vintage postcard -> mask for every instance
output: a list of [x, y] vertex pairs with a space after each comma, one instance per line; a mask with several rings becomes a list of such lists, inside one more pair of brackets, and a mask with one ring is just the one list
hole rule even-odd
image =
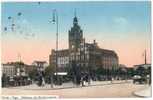
[[151, 97], [151, 18], [151, 1], [57, 1], [21, 1], [2, 1], [1, 4], [1, 71], [1, 91], [2, 99], [7, 100], [49, 100], [53, 98], [128, 98]]

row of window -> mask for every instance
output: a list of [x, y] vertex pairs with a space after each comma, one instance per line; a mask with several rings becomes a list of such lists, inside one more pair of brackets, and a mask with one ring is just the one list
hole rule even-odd
[[74, 55], [70, 57], [71, 62], [73, 60], [89, 60], [89, 55], [86, 54], [85, 56], [83, 55], [82, 54], [80, 58], [80, 55], [75, 55], [77, 56]]
[[15, 75], [15, 69], [11, 68], [5, 68], [4, 70], [3, 68], [3, 73], [4, 73], [9, 76], [11, 76]]
[[[81, 60], [79, 59], [83, 60], [86, 59], [84, 60], [89, 60], [89, 55], [87, 53], [85, 56], [83, 55], [82, 54], [80, 59], [80, 55], [76, 55], [75, 57], [75, 55], [71, 55], [70, 58], [71, 62], [73, 60]], [[69, 57], [58, 57], [57, 62], [58, 60], [58, 64], [65, 64], [69, 63]], [[56, 62], [56, 57], [51, 61]]]
[[58, 64], [65, 64], [69, 63], [69, 57], [58, 57]]
[[[69, 57], [58, 57], [58, 63], [60, 65], [61, 63], [63, 66], [64, 64], [68, 64], [69, 63], [69, 59], [70, 59], [70, 61], [76, 60], [76, 61], [80, 61], [80, 59], [81, 59], [81, 61], [84, 61], [85, 60], [88, 61], [89, 60], [89, 55], [87, 54], [85, 55], [85, 58], [84, 55], [81, 55], [81, 58], [80, 58], [80, 55], [77, 55], [75, 56], [75, 55], [71, 55], [70, 58]], [[116, 64], [118, 64], [118, 60], [115, 57], [103, 57], [103, 59], [102, 59], [102, 63], [104, 66], [111, 66]], [[53, 59], [53, 62], [56, 62], [56, 59]], [[97, 63], [99, 62], [100, 63], [99, 61]], [[92, 56], [91, 57], [92, 57]], [[97, 59], [98, 60], [98, 59]], [[99, 59], [100, 60], [100, 59]]]

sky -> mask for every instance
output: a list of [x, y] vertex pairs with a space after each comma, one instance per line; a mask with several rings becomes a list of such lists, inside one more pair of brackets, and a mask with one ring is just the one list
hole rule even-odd
[[[68, 32], [73, 24], [74, 13], [76, 8], [76, 13], [80, 26], [83, 31], [83, 35], [86, 39], [86, 41], [91, 43], [95, 39], [100, 47], [104, 49], [108, 49], [113, 50], [118, 54], [119, 58], [119, 63], [127, 66], [128, 67], [132, 67], [133, 65], [140, 64], [144, 63], [144, 51], [146, 48], [147, 54], [147, 62], [150, 63], [151, 61], [151, 2], [149, 1], [133, 2], [135, 1], [121, 2], [116, 2], [110, 1], [108, 2], [101, 1], [97, 2], [41, 2], [40, 4], [37, 2], [3, 2], [1, 5], [1, 13], [2, 25], [1, 29], [2, 43], [1, 49], [2, 53], [2, 63], [19, 60], [19, 55], [24, 63], [31, 64], [35, 60], [44, 60], [48, 62], [49, 58], [49, 54], [51, 54], [51, 50], [55, 49], [56, 37], [56, 25], [51, 23], [53, 10], [56, 9], [57, 11], [59, 23], [59, 49], [64, 49], [68, 48]], [[13, 28], [13, 30], [11, 26], [13, 22], [15, 25]], [[21, 15], [17, 15], [20, 13], [21, 11]], [[8, 19], [9, 16], [12, 19]]]

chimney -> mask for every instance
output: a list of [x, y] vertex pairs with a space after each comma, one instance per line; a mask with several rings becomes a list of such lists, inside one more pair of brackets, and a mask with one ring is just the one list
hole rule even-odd
[[94, 46], [98, 47], [96, 40], [93, 40], [93, 42]]
[[96, 42], [96, 40], [93, 40], [94, 45]]

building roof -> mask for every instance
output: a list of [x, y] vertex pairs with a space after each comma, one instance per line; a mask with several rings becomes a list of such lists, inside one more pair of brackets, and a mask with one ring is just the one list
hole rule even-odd
[[103, 49], [99, 47], [98, 46], [93, 44], [94, 43], [85, 43], [87, 47], [88, 47], [93, 50], [94, 50], [94, 46], [95, 47], [95, 51], [98, 52], [100, 52], [102, 55], [107, 56], [111, 56], [118, 57], [115, 51], [106, 49]]
[[36, 61], [36, 60], [32, 63], [48, 63], [45, 61]]
[[[97, 45], [95, 51], [100, 53], [104, 56], [111, 56], [118, 57], [115, 51], [106, 49], [99, 48]], [[62, 50], [58, 50], [58, 56], [68, 56], [69, 54], [69, 49], [64, 49]], [[93, 50], [95, 45], [92, 43], [85, 43], [86, 45], [89, 49]], [[52, 52], [55, 53], [55, 50]]]
[[[63, 50], [58, 50], [58, 56], [68, 56], [69, 54], [69, 49], [61, 49]], [[55, 49], [54, 51], [51, 53], [55, 53]]]
[[111, 50], [98, 48], [97, 50], [103, 54], [101, 55], [107, 56], [111, 56], [118, 57], [115, 51]]
[[19, 61], [15, 62], [8, 62], [4, 64], [1, 65], [14, 65], [12, 66], [21, 65], [26, 65], [22, 62], [17, 62]]

